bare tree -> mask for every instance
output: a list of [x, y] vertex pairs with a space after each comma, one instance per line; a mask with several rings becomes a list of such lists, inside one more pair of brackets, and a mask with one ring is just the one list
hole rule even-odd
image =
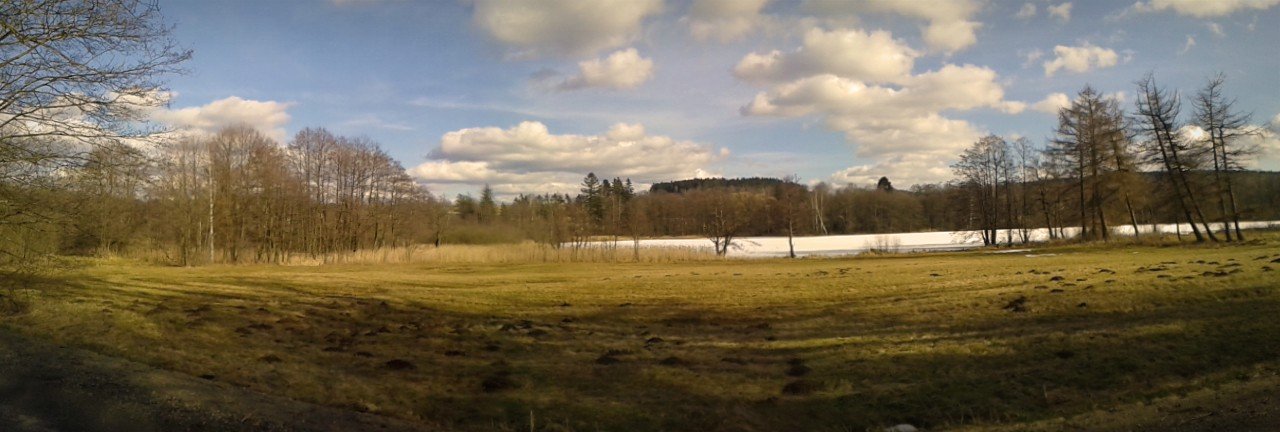
[[[1195, 194], [1195, 188], [1191, 183], [1189, 173], [1199, 167], [1200, 152], [1182, 137], [1179, 133], [1178, 115], [1180, 111], [1180, 100], [1176, 93], [1172, 94], [1156, 85], [1153, 74], [1149, 74], [1138, 82], [1137, 110], [1135, 123], [1148, 140], [1146, 147], [1147, 158], [1163, 167], [1180, 211], [1191, 226], [1197, 242], [1203, 242], [1206, 235], [1214, 242], [1218, 241], [1216, 236], [1210, 228]], [[1197, 222], [1204, 227], [1203, 235]]]
[[176, 46], [155, 4], [136, 0], [51, 0], [4, 2], [0, 9], [0, 77], [0, 145], [13, 146], [28, 138], [52, 137], [96, 146], [106, 140], [145, 137], [156, 131], [138, 128], [136, 122], [143, 120], [147, 109], [163, 102], [158, 96], [164, 91], [159, 77], [180, 71], [179, 66], [191, 53]]
[[783, 177], [783, 182], [774, 188], [773, 195], [777, 209], [777, 214], [788, 239], [788, 255], [791, 259], [796, 257], [794, 247], [794, 237], [799, 226], [804, 219], [807, 208], [805, 201], [807, 193], [806, 188], [798, 183], [799, 178], [794, 175]]
[[735, 240], [750, 221], [749, 208], [760, 208], [752, 204], [760, 204], [756, 201], [757, 196], [750, 193], [725, 189], [699, 191], [695, 192], [697, 205], [700, 213], [699, 218], [702, 222], [702, 234], [713, 243], [714, 249], [717, 256], [725, 256], [730, 248], [736, 247]]
[[633, 243], [633, 259], [638, 262], [640, 259], [640, 243], [643, 237], [651, 235], [653, 230], [648, 215], [648, 201], [640, 199], [629, 199], [626, 203], [626, 214], [625, 223], [627, 231]]
[[1001, 185], [1006, 183], [1011, 161], [1008, 145], [1004, 139], [995, 135], [989, 135], [980, 139], [962, 153], [958, 161], [951, 167], [959, 179], [962, 186], [968, 193], [971, 212], [970, 220], [975, 223], [985, 246], [998, 244], [998, 230], [1001, 223], [1000, 199]]
[[[175, 46], [155, 4], [134, 0], [0, 1], [0, 184], [0, 225], [10, 225], [15, 229], [25, 229], [55, 218], [65, 207], [33, 205], [36, 190], [50, 186], [55, 172], [84, 163], [93, 149], [114, 142], [153, 137], [160, 130], [145, 123], [147, 110], [163, 103], [161, 77], [176, 72], [191, 53]], [[8, 240], [22, 237], [12, 233], [2, 236]], [[6, 250], [8, 242], [0, 241], [0, 250]]]
[[826, 208], [826, 197], [830, 191], [830, 186], [823, 182], [818, 182], [811, 190], [809, 194], [811, 209], [814, 219], [814, 230], [821, 235], [828, 235], [828, 230], [826, 224], [823, 218]]
[[1219, 209], [1224, 235], [1227, 241], [1232, 241], [1232, 228], [1230, 223], [1234, 222], [1235, 237], [1240, 240], [1244, 239], [1239, 223], [1240, 215], [1230, 173], [1241, 170], [1239, 161], [1256, 152], [1256, 149], [1241, 145], [1239, 138], [1244, 136], [1258, 133], [1257, 129], [1250, 126], [1251, 115], [1235, 111], [1234, 107], [1235, 99], [1228, 99], [1223, 93], [1226, 75], [1219, 73], [1209, 80], [1204, 87], [1198, 92], [1194, 101], [1195, 111], [1195, 122], [1205, 133], [1212, 155], [1215, 196]]

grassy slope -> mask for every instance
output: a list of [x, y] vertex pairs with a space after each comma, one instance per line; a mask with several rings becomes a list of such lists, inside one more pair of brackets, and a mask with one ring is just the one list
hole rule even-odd
[[[531, 411], [540, 426], [566, 429], [861, 430], [906, 422], [930, 428], [1006, 426], [1060, 428], [1063, 422], [1090, 425], [1155, 419], [1145, 404], [1244, 383], [1274, 383], [1280, 360], [1280, 273], [1262, 270], [1277, 258], [1277, 236], [1264, 241], [1226, 247], [1063, 248], [1011, 254], [970, 253], [870, 258], [785, 261], [732, 261], [673, 264], [589, 264], [167, 268], [104, 262], [70, 271], [38, 294], [32, 312], [0, 321], [18, 331], [292, 398], [371, 411], [454, 429], [527, 429]], [[1025, 297], [1025, 313], [1004, 310], [1017, 297]], [[390, 360], [405, 360], [413, 369], [388, 368]], [[1123, 419], [1103, 414], [1118, 409], [1136, 413]]]

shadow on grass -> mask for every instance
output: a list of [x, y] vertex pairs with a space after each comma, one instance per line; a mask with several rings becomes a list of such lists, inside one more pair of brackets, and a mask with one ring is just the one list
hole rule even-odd
[[[930, 429], [977, 422], [1022, 422], [1080, 414], [1097, 408], [1142, 401], [1199, 388], [1218, 380], [1248, 379], [1255, 366], [1275, 367], [1276, 353], [1280, 351], [1280, 321], [1270, 319], [1280, 313], [1280, 303], [1270, 292], [1224, 300], [1168, 307], [1141, 313], [1110, 313], [1064, 316], [1047, 315], [1027, 320], [997, 320], [966, 326], [965, 335], [951, 338], [991, 346], [987, 353], [971, 354], [931, 351], [926, 340], [917, 352], [886, 355], [857, 352], [858, 346], [778, 352], [757, 349], [744, 355], [766, 356], [810, 358], [815, 372], [804, 378], [819, 390], [808, 396], [786, 396], [759, 402], [736, 420], [755, 429], [788, 428], [801, 421], [802, 429], [859, 430], [905, 422]], [[708, 400], [709, 405], [720, 405], [719, 412], [731, 412], [730, 406], [748, 401]], [[914, 327], [895, 332], [907, 334], [946, 330]]]
[[[325, 295], [267, 279], [239, 278], [233, 283], [260, 289], [251, 295], [203, 293], [175, 288], [174, 298], [140, 291], [111, 299], [114, 304], [154, 311], [152, 303], [176, 300], [180, 303], [148, 319], [173, 321], [162, 343], [172, 350], [198, 349], [182, 342], [187, 337], [214, 331], [204, 327], [182, 327], [199, 315], [230, 333], [230, 328], [246, 328], [230, 340], [242, 350], [287, 350], [286, 361], [304, 361], [319, 381], [365, 381], [408, 409], [393, 414], [450, 429], [524, 429], [533, 411], [541, 424], [581, 430], [861, 430], [905, 423], [931, 429], [975, 423], [1031, 421], [1073, 415], [1249, 377], [1256, 366], [1274, 367], [1280, 347], [1280, 301], [1273, 286], [1258, 285], [1216, 290], [1213, 294], [1152, 292], [1151, 307], [1134, 312], [1096, 312], [1084, 309], [999, 313], [999, 305], [986, 305], [996, 311], [954, 322], [920, 320], [894, 322], [895, 316], [860, 313], [857, 307], [833, 311], [828, 305], [798, 305], [747, 311], [707, 311], [656, 303], [579, 309], [554, 305], [505, 313], [486, 314], [434, 309], [410, 302], [384, 304], [373, 296]], [[236, 367], [271, 376], [275, 370], [250, 358]], [[390, 371], [380, 366], [393, 358], [417, 365], [412, 371]], [[490, 393], [483, 383], [498, 375], [516, 384]], [[278, 295], [278, 306], [256, 310], [245, 302]], [[77, 290], [91, 295], [107, 281], [93, 281]], [[306, 395], [329, 404], [343, 395]], [[796, 373], [792, 359], [800, 359], [808, 370]], [[213, 306], [195, 314], [195, 305]]]

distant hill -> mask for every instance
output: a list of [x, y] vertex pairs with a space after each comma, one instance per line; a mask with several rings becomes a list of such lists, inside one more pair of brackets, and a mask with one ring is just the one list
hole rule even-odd
[[649, 192], [680, 193], [698, 189], [740, 188], [751, 189], [770, 188], [786, 182], [778, 178], [756, 177], [749, 178], [735, 178], [731, 179], [719, 178], [699, 178], [655, 183], [650, 187]]

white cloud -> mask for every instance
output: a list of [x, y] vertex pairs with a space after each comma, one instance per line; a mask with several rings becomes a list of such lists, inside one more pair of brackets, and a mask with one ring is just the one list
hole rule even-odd
[[982, 24], [972, 21], [955, 20], [951, 21], [933, 22], [925, 29], [923, 37], [926, 43], [932, 48], [950, 54], [964, 49], [976, 43], [976, 31]]
[[857, 186], [867, 186], [874, 185], [880, 177], [887, 176], [897, 187], [904, 188], [918, 184], [935, 183], [947, 181], [954, 177], [952, 172], [945, 159], [930, 155], [922, 155], [904, 154], [895, 156], [876, 163], [853, 166], [834, 173], [828, 179], [832, 184], [841, 185], [849, 184]]
[[647, 134], [642, 125], [619, 123], [602, 135], [552, 135], [541, 122], [524, 122], [508, 129], [492, 127], [464, 129], [443, 134], [438, 148], [431, 152], [429, 161], [407, 170], [417, 179], [430, 184], [490, 184], [504, 194], [525, 193], [570, 192], [576, 190], [576, 183], [589, 171], [602, 176], [631, 178], [639, 183], [690, 177], [706, 170], [709, 165], [728, 157], [728, 149], [717, 150], [703, 144]]
[[982, 107], [1003, 109], [1006, 103], [1003, 99], [1003, 87], [996, 81], [997, 74], [989, 68], [970, 65], [958, 66], [949, 64], [938, 70], [905, 77], [897, 87], [873, 85], [831, 74], [816, 75], [778, 86], [767, 92], [759, 93], [752, 103], [743, 108], [744, 113], [752, 115], [771, 115], [794, 116], [818, 112], [837, 115], [854, 114], [866, 118], [907, 114], [915, 116], [947, 110], [969, 110]]
[[1037, 6], [1033, 3], [1028, 2], [1023, 4], [1019, 11], [1015, 15], [1016, 18], [1024, 20], [1032, 18], [1036, 15], [1037, 11]]
[[1064, 22], [1070, 21], [1072, 8], [1073, 6], [1071, 2], [1067, 2], [1061, 4], [1047, 7], [1047, 11], [1050, 17], [1055, 17]]
[[945, 0], [923, 1], [881, 0], [808, 0], [805, 4], [806, 9], [822, 15], [841, 14], [861, 14], [868, 13], [893, 14], [927, 21], [922, 37], [932, 50], [948, 54], [955, 53], [976, 43], [976, 31], [983, 25], [970, 19], [981, 9], [981, 3], [976, 0]]
[[1037, 48], [1022, 54], [1025, 59], [1022, 65], [1022, 68], [1026, 68], [1030, 67], [1034, 64], [1040, 59], [1044, 56], [1044, 52]]
[[285, 143], [287, 139], [284, 127], [291, 119], [287, 111], [292, 104], [283, 102], [247, 100], [236, 96], [232, 96], [201, 106], [176, 109], [158, 109], [150, 115], [156, 121], [189, 131], [213, 134], [225, 127], [237, 125], [245, 125], [258, 130], [280, 143]]
[[1239, 138], [1238, 144], [1246, 148], [1256, 149], [1257, 153], [1255, 157], [1251, 157], [1244, 162], [1247, 168], [1267, 170], [1280, 170], [1280, 114], [1278, 114], [1267, 124], [1262, 125], [1257, 129], [1257, 133], [1246, 135]]
[[965, 121], [944, 117], [942, 112], [989, 108], [1011, 113], [1021, 112], [1026, 104], [1004, 100], [1004, 92], [994, 71], [985, 67], [947, 65], [938, 70], [905, 77], [899, 85], [888, 86], [874, 85], [829, 74], [809, 77], [781, 85], [757, 95], [753, 101], [742, 108], [743, 115], [790, 117], [814, 115], [822, 117], [827, 128], [845, 133], [846, 140], [857, 146], [854, 155], [876, 161], [871, 164], [843, 171], [837, 176], [880, 176], [895, 166], [909, 171], [893, 171], [898, 173], [913, 172], [916, 176], [905, 181], [936, 181], [949, 176], [948, 163], [963, 149], [983, 134], [980, 129]]
[[1215, 36], [1220, 37], [1225, 37], [1225, 32], [1220, 24], [1214, 22], [1210, 22], [1205, 25]]
[[1230, 15], [1240, 11], [1249, 10], [1264, 10], [1280, 4], [1280, 0], [1151, 0], [1146, 2], [1139, 2], [1134, 4], [1131, 9], [1138, 12], [1172, 11], [1180, 15], [1202, 18], [1220, 17]]
[[874, 31], [869, 33], [854, 29], [825, 31], [815, 28], [806, 32], [802, 45], [794, 51], [784, 53], [776, 50], [769, 53], [751, 53], [744, 57], [734, 69], [735, 76], [746, 81], [757, 83], [775, 83], [823, 73], [859, 80], [878, 82], [896, 82], [909, 75], [918, 53], [886, 31]]
[[770, 0], [695, 0], [690, 8], [688, 19], [691, 35], [698, 41], [717, 40], [723, 43], [741, 39], [763, 23], [765, 18], [760, 12]]
[[350, 119], [340, 123], [340, 126], [348, 128], [354, 128], [358, 129], [371, 128], [400, 131], [410, 131], [415, 129], [408, 125], [387, 121], [376, 115], [372, 114], [364, 114]]
[[1044, 63], [1045, 75], [1051, 77], [1058, 71], [1063, 69], [1076, 73], [1081, 73], [1096, 69], [1111, 67], [1118, 63], [1119, 57], [1117, 53], [1110, 49], [1085, 44], [1081, 46], [1055, 46], [1054, 50], [1055, 58]]
[[1185, 54], [1192, 48], [1196, 45], [1196, 39], [1191, 35], [1187, 35], [1186, 40], [1183, 47], [1180, 49], [1179, 54]]
[[839, 30], [827, 31], [811, 28], [800, 47], [788, 52], [754, 53], [745, 57], [734, 71], [740, 79], [769, 86], [739, 110], [745, 116], [786, 117], [818, 117], [827, 129], [843, 133], [847, 142], [854, 145], [854, 155], [868, 163], [841, 171], [831, 178], [839, 183], [865, 177], [875, 179], [893, 169], [899, 178], [913, 172], [903, 183], [940, 181], [950, 176], [949, 164], [957, 154], [985, 132], [966, 121], [946, 117], [945, 113], [987, 108], [1014, 115], [1028, 108], [1026, 103], [1004, 100], [1004, 89], [993, 69], [971, 65], [945, 64], [937, 70], [914, 74], [912, 70], [919, 53], [884, 31]]
[[587, 60], [579, 63], [579, 70], [577, 74], [568, 78], [557, 87], [561, 90], [573, 90], [587, 88], [624, 89], [632, 89], [637, 87], [650, 79], [653, 74], [653, 63], [651, 59], [643, 58], [633, 47], [625, 50], [617, 51], [602, 59]]
[[1031, 105], [1031, 109], [1035, 111], [1056, 115], [1060, 109], [1070, 106], [1071, 100], [1069, 96], [1064, 93], [1052, 93], [1041, 100]]
[[[1058, 92], [1049, 94], [1045, 98], [1030, 105], [1031, 110], [1053, 115], [1057, 115], [1060, 109], [1069, 107], [1073, 101], [1072, 97], [1064, 93]], [[1105, 99], [1111, 99], [1122, 105], [1128, 100], [1128, 94], [1124, 91], [1118, 91], [1101, 95]]]
[[599, 51], [626, 45], [637, 37], [645, 18], [659, 13], [663, 7], [662, 0], [600, 0], [588, 1], [532, 0], [509, 1], [497, 0], [475, 0], [473, 23], [494, 40], [510, 47], [515, 57], [574, 56], [593, 55]]

